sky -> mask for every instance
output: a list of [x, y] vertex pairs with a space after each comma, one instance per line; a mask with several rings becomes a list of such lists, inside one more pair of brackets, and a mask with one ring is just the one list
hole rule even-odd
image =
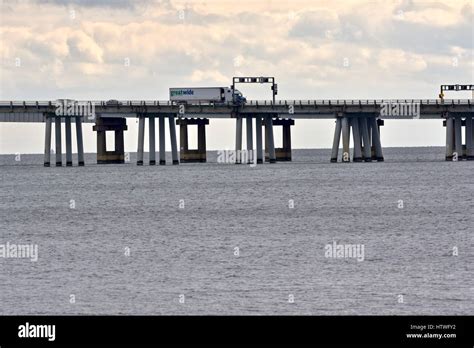
[[[250, 0], [229, 1], [217, 0], [187, 1], [157, 0], [118, 0], [114, 1], [80, 0], [67, 1], [51, 0], [22, 1], [0, 0], [0, 100], [55, 100], [61, 98], [84, 100], [126, 99], [131, 100], [168, 100], [169, 87], [210, 86], [229, 86], [233, 76], [274, 76], [278, 85], [278, 99], [329, 99], [436, 98], [441, 84], [474, 84], [474, 20], [472, 0], [419, 1], [411, 0], [311, 0]], [[387, 120], [381, 132], [382, 146], [442, 146], [446, 142], [441, 120]], [[42, 153], [44, 141], [44, 126], [39, 124], [18, 124], [0, 123], [0, 153]], [[293, 148], [331, 148], [334, 127], [334, 121], [297, 120], [292, 130]], [[208, 150], [231, 149], [235, 142], [235, 120], [211, 120], [207, 130]], [[269, 85], [247, 86], [239, 88], [248, 99], [272, 99]], [[125, 133], [126, 151], [137, 151], [137, 125], [135, 120], [128, 119], [129, 130]], [[90, 123], [84, 126], [85, 152], [95, 152], [95, 134]], [[445, 98], [473, 98], [470, 93], [452, 93]], [[195, 134], [191, 133], [190, 145], [195, 144]], [[281, 142], [281, 136], [276, 133], [276, 146]]]

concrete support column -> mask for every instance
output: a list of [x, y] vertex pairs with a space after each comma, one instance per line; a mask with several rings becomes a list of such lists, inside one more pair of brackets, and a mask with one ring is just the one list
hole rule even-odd
[[177, 145], [176, 129], [174, 119], [174, 115], [169, 115], [168, 117], [169, 123], [170, 137], [172, 152], [172, 161], [173, 165], [178, 165], [179, 163]]
[[119, 130], [115, 130], [114, 133], [115, 145], [115, 149], [114, 154], [118, 154], [118, 163], [124, 163], [124, 154], [124, 135], [123, 131]]
[[145, 120], [144, 116], [139, 116], [139, 121], [138, 138], [137, 159], [137, 165], [141, 166], [142, 164], [143, 166], [144, 146], [144, 140], [145, 124]]
[[[291, 125], [289, 121], [287, 124], [283, 124], [282, 126], [283, 132], [283, 146], [282, 150], [283, 160], [287, 161], [291, 161], [292, 154], [291, 145]], [[278, 157], [277, 155], [277, 160], [281, 160]]]
[[82, 123], [82, 119], [79, 115], [75, 117], [76, 137], [77, 145], [78, 161], [78, 165], [80, 166], [84, 166], [84, 149], [83, 144]]
[[454, 125], [455, 137], [454, 135], [455, 141], [455, 151], [457, 155], [458, 160], [462, 160], [463, 156], [462, 135], [462, 121], [461, 117], [455, 117], [454, 121]]
[[242, 145], [242, 118], [238, 117], [236, 120], [236, 144], [235, 148], [236, 156], [236, 164], [240, 164], [241, 162], [241, 155]]
[[371, 154], [371, 145], [368, 128], [367, 122], [367, 118], [363, 117], [359, 119], [359, 129], [362, 136], [363, 144], [363, 153], [364, 161], [366, 162], [370, 162], [372, 161]]
[[336, 163], [338, 158], [338, 153], [340, 141], [342, 126], [342, 122], [340, 117], [337, 117], [335, 123], [335, 130], [334, 134], [332, 150], [331, 157], [331, 163]]
[[73, 165], [72, 160], [72, 144], [71, 123], [71, 117], [65, 117], [65, 130], [66, 150], [66, 166], [71, 166]]
[[161, 165], [165, 165], [166, 163], [165, 141], [165, 120], [164, 116], [159, 116], [159, 154], [160, 160], [159, 164]]
[[355, 162], [360, 162], [362, 161], [361, 140], [359, 128], [358, 118], [354, 117], [350, 120], [353, 134], [354, 149], [353, 158], [354, 163]]
[[156, 164], [156, 160], [155, 139], [155, 117], [150, 115], [149, 120], [149, 165], [154, 165]]
[[106, 132], [104, 131], [97, 131], [97, 162], [98, 164], [103, 163], [105, 163], [106, 151]]
[[276, 155], [274, 142], [273, 125], [273, 121], [272, 116], [266, 116], [266, 124], [265, 128], [266, 134], [266, 139], [268, 140], [268, 144], [269, 162], [272, 163], [276, 163]]
[[62, 166], [62, 151], [61, 147], [62, 143], [61, 138], [61, 117], [55, 117], [55, 132], [56, 152], [56, 166]]
[[180, 132], [180, 153], [181, 161], [183, 161], [183, 157], [184, 153], [188, 151], [188, 124], [183, 120], [184, 121], [180, 123], [180, 128], [179, 126]]
[[207, 161], [206, 156], [207, 158], [206, 147], [206, 139], [205, 124], [199, 124], [197, 125], [198, 129], [198, 153], [200, 157], [199, 162], [204, 163]]
[[371, 126], [372, 130], [372, 140], [375, 150], [375, 158], [371, 158], [379, 161], [384, 161], [383, 153], [381, 143], [379, 131], [379, 128], [376, 121], [375, 117], [370, 117]]
[[253, 163], [253, 155], [254, 157], [253, 150], [253, 132], [252, 121], [252, 117], [247, 117], [246, 120], [246, 137], [248, 157], [248, 164]]
[[469, 160], [474, 160], [474, 139], [473, 118], [467, 115], [466, 120], [465, 129], [466, 149], [466, 159]]
[[255, 118], [256, 122], [256, 147], [257, 155], [256, 153], [257, 159], [257, 164], [262, 164], [263, 162], [263, 152], [262, 133], [262, 121], [261, 117], [257, 117]]
[[44, 159], [44, 166], [46, 167], [50, 167], [51, 147], [51, 136], [52, 120], [51, 116], [46, 115], [45, 118], [45, 138]]
[[445, 160], [448, 161], [452, 161], [453, 157], [454, 147], [454, 119], [451, 117], [447, 117], [446, 120], [446, 153]]
[[343, 145], [342, 162], [350, 162], [350, 153], [349, 149], [350, 143], [350, 125], [349, 121], [347, 117], [343, 117], [342, 120], [342, 138]]

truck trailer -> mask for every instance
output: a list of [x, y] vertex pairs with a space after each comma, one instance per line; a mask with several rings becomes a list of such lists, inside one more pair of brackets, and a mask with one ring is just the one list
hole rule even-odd
[[234, 94], [231, 87], [186, 87], [182, 88], [170, 88], [170, 101], [180, 103], [190, 104], [207, 103], [211, 103], [216, 104], [234, 102], [239, 105], [245, 103], [246, 101], [241, 92], [236, 89]]

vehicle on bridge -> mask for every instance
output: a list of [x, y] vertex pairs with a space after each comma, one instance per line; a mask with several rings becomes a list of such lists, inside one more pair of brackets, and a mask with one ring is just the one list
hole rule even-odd
[[236, 89], [234, 94], [232, 87], [186, 87], [184, 88], [170, 88], [170, 101], [180, 103], [191, 104], [208, 103], [216, 104], [233, 103], [240, 105], [245, 103], [246, 99], [241, 92]]

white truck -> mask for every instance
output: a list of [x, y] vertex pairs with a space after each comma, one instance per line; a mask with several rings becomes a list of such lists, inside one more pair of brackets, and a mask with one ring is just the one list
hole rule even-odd
[[241, 92], [236, 89], [234, 94], [231, 87], [187, 87], [183, 88], [170, 88], [170, 101], [180, 103], [192, 104], [205, 103], [212, 103], [217, 104], [231, 102], [233, 101], [237, 104], [242, 104], [246, 102], [246, 99]]

